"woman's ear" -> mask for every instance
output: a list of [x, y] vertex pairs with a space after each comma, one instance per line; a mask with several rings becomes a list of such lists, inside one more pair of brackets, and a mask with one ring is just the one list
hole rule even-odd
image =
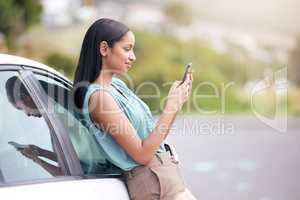
[[106, 41], [102, 41], [100, 44], [100, 48], [99, 46], [100, 50], [100, 54], [105, 57], [106, 56], [107, 56], [109, 48], [108, 43]]

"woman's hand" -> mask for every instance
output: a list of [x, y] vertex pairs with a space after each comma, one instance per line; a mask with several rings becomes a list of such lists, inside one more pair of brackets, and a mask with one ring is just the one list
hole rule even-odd
[[187, 100], [189, 97], [191, 93], [192, 87], [192, 79], [193, 81], [192, 73], [189, 73], [186, 80], [181, 84], [180, 85], [181, 81], [175, 81], [172, 85], [169, 91], [169, 92], [166, 105], [166, 111], [169, 112], [176, 112], [180, 111], [183, 105]]
[[23, 149], [19, 150], [21, 153], [23, 155], [28, 158], [34, 160], [32, 161], [36, 161], [38, 159], [39, 153], [39, 149], [41, 149], [37, 146], [33, 145], [28, 145], [28, 147]]

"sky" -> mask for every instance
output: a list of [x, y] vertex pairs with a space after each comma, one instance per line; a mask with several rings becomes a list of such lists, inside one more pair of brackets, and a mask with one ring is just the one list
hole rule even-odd
[[300, 14], [299, 10], [300, 6], [300, 0], [186, 0], [186, 2], [189, 2], [198, 15], [199, 19], [213, 21], [224, 24], [229, 25], [236, 26], [247, 29], [261, 29], [265, 31], [276, 31], [284, 33], [293, 34], [300, 34], [300, 24], [298, 21], [300, 18]]

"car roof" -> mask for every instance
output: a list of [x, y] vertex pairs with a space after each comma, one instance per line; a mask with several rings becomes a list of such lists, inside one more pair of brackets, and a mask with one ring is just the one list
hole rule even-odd
[[50, 67], [46, 65], [33, 60], [18, 56], [6, 54], [0, 54], [0, 65], [4, 64], [11, 65], [22, 65], [29, 66], [42, 70], [50, 72], [72, 83], [68, 78], [59, 72]]

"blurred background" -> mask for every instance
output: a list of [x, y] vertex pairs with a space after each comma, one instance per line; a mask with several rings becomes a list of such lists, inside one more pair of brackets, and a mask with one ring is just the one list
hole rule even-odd
[[[170, 84], [165, 84], [183, 76], [185, 64], [193, 61], [193, 98], [187, 102], [183, 109], [182, 114], [177, 120], [169, 140], [175, 144], [181, 158], [183, 171], [187, 182], [193, 193], [200, 199], [221, 199], [296, 200], [300, 199], [299, 184], [299, 138], [298, 134], [300, 107], [300, 32], [299, 15], [300, 1], [294, 0], [169, 0], [44, 0], [0, 0], [0, 53], [19, 55], [42, 62], [60, 71], [72, 80], [79, 55], [82, 40], [87, 29], [92, 22], [102, 17], [107, 17], [122, 21], [132, 29], [136, 37], [135, 53], [138, 59], [124, 80], [149, 106], [155, 116], [161, 112], [161, 104], [168, 92]], [[279, 109], [287, 126], [283, 131], [276, 126], [278, 121], [267, 122], [277, 117]], [[160, 96], [154, 96], [155, 89], [150, 85], [141, 85], [146, 81], [151, 81], [159, 87]]]
[[[204, 81], [208, 81], [221, 90], [222, 84], [226, 85], [232, 83], [226, 91], [226, 108], [222, 108], [220, 98], [210, 98], [202, 99], [190, 105], [186, 113], [200, 111], [195, 108], [200, 106], [204, 110], [214, 110], [214, 114], [222, 112], [231, 113], [244, 113], [252, 110], [248, 98], [255, 83], [283, 68], [288, 69], [288, 114], [293, 115], [300, 115], [300, 105], [297, 101], [300, 97], [299, 87], [300, 81], [300, 28], [296, 21], [299, 16], [296, 9], [300, 7], [300, 2], [293, 0], [278, 0], [250, 1], [228, 0], [224, 1], [216, 0], [209, 1], [203, 0], [172, 1], [144, 0], [117, 0], [113, 1], [95, 0], [28, 0], [24, 1], [10, 0], [2, 0], [0, 4], [0, 52], [19, 55], [45, 63], [63, 72], [72, 80], [77, 62], [83, 37], [89, 25], [95, 20], [102, 17], [108, 17], [119, 20], [130, 26], [136, 35], [136, 45], [135, 50], [138, 59], [128, 75], [134, 80], [133, 90], [145, 80], [150, 80], [160, 86], [161, 95], [157, 98], [145, 100], [153, 111], [161, 112], [157, 109], [168, 90], [170, 85], [163, 87], [163, 83], [181, 78], [184, 71], [184, 66], [189, 62], [193, 62], [194, 70], [194, 87]], [[256, 96], [256, 108], [267, 115], [274, 113], [271, 94], [266, 91]], [[202, 94], [211, 95], [215, 94], [214, 88], [205, 83], [199, 90]], [[140, 95], [152, 94], [151, 87], [145, 86]]]

